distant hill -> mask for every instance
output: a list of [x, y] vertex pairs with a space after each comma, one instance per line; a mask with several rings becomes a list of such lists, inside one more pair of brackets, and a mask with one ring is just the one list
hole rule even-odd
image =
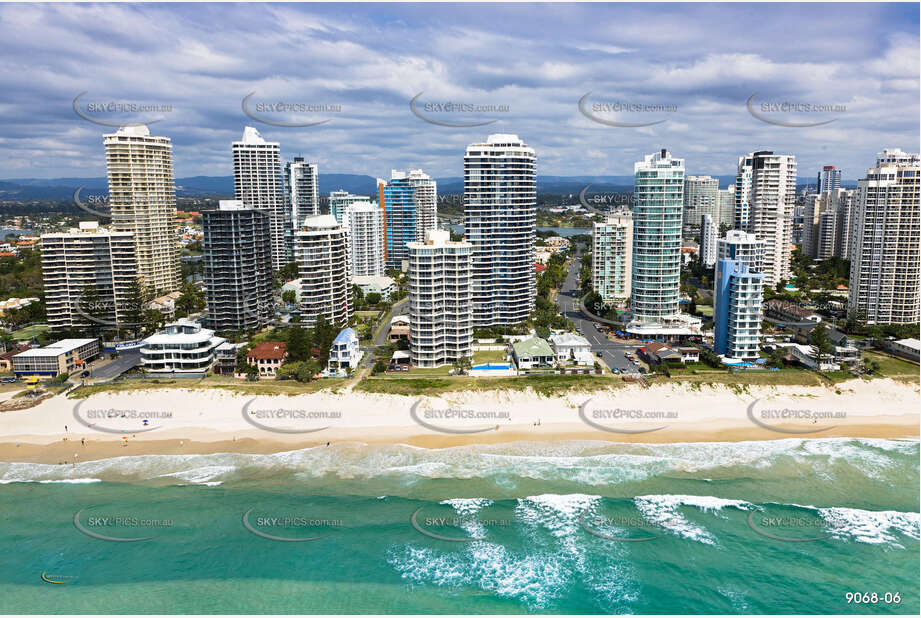
[[[72, 200], [75, 190], [82, 186], [85, 191], [107, 191], [107, 181], [105, 177], [90, 178], [59, 178], [49, 179], [19, 178], [0, 180], [0, 201]], [[539, 193], [568, 194], [577, 194], [589, 185], [589, 193], [633, 191], [633, 176], [622, 175], [598, 176], [566, 176], [538, 175], [537, 180], [537, 189]], [[176, 179], [177, 195], [184, 196], [233, 196], [233, 176], [194, 176]], [[320, 173], [319, 178], [319, 192], [321, 196], [338, 189], [361, 195], [374, 195], [377, 190], [375, 177], [356, 174]], [[463, 192], [463, 177], [458, 177], [436, 178], [439, 194], [457, 194]], [[719, 187], [724, 189], [734, 183], [735, 176], [713, 176], [719, 180]], [[797, 182], [799, 187], [815, 184], [815, 177], [800, 177]], [[855, 188], [857, 180], [843, 180], [842, 187]]]

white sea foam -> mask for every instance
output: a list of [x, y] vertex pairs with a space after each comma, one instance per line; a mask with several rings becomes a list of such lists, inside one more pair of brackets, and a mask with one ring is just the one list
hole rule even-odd
[[919, 541], [919, 528], [921, 528], [921, 514], [913, 512], [885, 511], [873, 511], [842, 507], [817, 508], [819, 515], [828, 522], [826, 530], [832, 537], [840, 539], [851, 539], [857, 542], [871, 544], [883, 544], [903, 548], [895, 533], [900, 533]]
[[[341, 443], [331, 448], [317, 447], [270, 454], [234, 454], [126, 456], [78, 463], [79, 475], [113, 481], [139, 481], [178, 475], [203, 476], [216, 467], [224, 468], [219, 480], [296, 478], [389, 479], [408, 485], [427, 479], [484, 479], [512, 492], [523, 479], [538, 481], [562, 481], [589, 487], [606, 487], [669, 474], [704, 474], [708, 478], [771, 474], [779, 465], [790, 464], [805, 468], [811, 475], [833, 480], [843, 462], [872, 480], [885, 479], [893, 466], [904, 464], [900, 455], [918, 453], [918, 443], [910, 441], [795, 438], [775, 441], [727, 443], [645, 444], [615, 444], [589, 441], [527, 442], [493, 445], [479, 445], [430, 450], [404, 445], [369, 445], [361, 443]], [[73, 474], [69, 466], [26, 463], [0, 463], [0, 480], [35, 480], [64, 479]]]
[[[388, 552], [388, 562], [408, 581], [455, 588], [473, 587], [522, 602], [532, 610], [546, 610], [574, 587], [586, 587], [596, 593], [601, 604], [611, 613], [629, 611], [630, 604], [638, 598], [638, 585], [636, 575], [626, 558], [624, 547], [610, 547], [601, 555], [593, 556], [592, 566], [587, 565], [585, 537], [579, 529], [578, 517], [583, 511], [600, 501], [600, 497], [582, 494], [544, 494], [518, 499], [515, 508], [515, 519], [523, 525], [521, 537], [524, 547], [515, 551], [488, 539], [465, 544], [462, 551], [441, 551], [435, 548], [413, 545], [393, 548]], [[445, 500], [442, 504], [450, 505], [460, 514], [469, 516], [492, 504], [489, 500], [474, 498]]]
[[656, 524], [683, 538], [711, 545], [716, 545], [716, 539], [703, 527], [692, 523], [679, 511], [679, 507], [694, 507], [703, 512], [718, 513], [725, 508], [734, 508], [747, 511], [758, 507], [746, 501], [726, 499], [709, 496], [679, 495], [649, 495], [635, 497], [634, 502], [636, 506], [649, 522]]

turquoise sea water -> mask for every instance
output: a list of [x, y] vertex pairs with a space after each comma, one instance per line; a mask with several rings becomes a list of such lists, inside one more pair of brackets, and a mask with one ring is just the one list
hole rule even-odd
[[[645, 446], [591, 442], [529, 443], [431, 450], [402, 446], [336, 445], [269, 455], [237, 454], [125, 457], [67, 466], [0, 463], [0, 613], [919, 613], [919, 447], [917, 441], [830, 439]], [[878, 593], [877, 603], [848, 605], [846, 593]], [[93, 537], [148, 539], [125, 543]]]

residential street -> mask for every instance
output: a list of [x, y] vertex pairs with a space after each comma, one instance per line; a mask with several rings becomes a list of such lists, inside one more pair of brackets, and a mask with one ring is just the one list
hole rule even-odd
[[578, 279], [581, 256], [581, 252], [575, 255], [562, 288], [557, 296], [556, 302], [562, 314], [574, 323], [578, 332], [588, 340], [592, 346], [592, 351], [596, 356], [600, 353], [603, 361], [611, 368], [624, 373], [638, 373], [635, 365], [624, 356], [625, 351], [633, 352], [636, 346], [614, 343], [598, 330], [598, 325], [580, 312], [577, 306], [579, 300]]

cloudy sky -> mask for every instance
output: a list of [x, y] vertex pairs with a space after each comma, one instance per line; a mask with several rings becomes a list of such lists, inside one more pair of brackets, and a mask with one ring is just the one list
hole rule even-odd
[[[0, 64], [0, 178], [104, 176], [102, 134], [114, 130], [78, 116], [73, 103], [87, 116], [102, 122], [157, 121], [150, 131], [173, 139], [175, 176], [231, 174], [230, 145], [249, 123], [267, 139], [280, 142], [285, 158], [300, 154], [321, 164], [320, 171], [388, 176], [391, 168], [420, 167], [437, 177], [461, 175], [464, 146], [491, 133], [517, 133], [538, 151], [540, 175], [632, 175], [634, 161], [663, 146], [686, 160], [689, 173], [733, 174], [739, 154], [762, 148], [797, 155], [800, 176], [812, 175], [824, 163], [842, 167], [844, 178], [859, 178], [883, 146], [919, 151], [919, 4], [655, 4], [451, 5], [447, 4], [205, 5], [0, 5], [0, 39], [5, 47]], [[170, 106], [168, 111], [129, 113], [109, 110], [109, 104]], [[490, 112], [439, 110], [435, 104], [446, 102], [499, 107]], [[832, 106], [828, 111], [778, 111], [774, 103]], [[435, 121], [458, 124], [495, 121], [487, 126], [442, 126], [415, 116], [409, 103], [417, 94], [416, 112]], [[782, 126], [756, 118], [745, 104], [753, 94], [751, 109], [770, 122], [823, 125], [807, 127]], [[266, 104], [302, 105], [293, 112], [276, 112]], [[615, 111], [622, 104], [652, 106], [645, 111]], [[244, 115], [241, 101], [252, 92], [247, 109], [267, 124]], [[605, 121], [648, 125], [636, 127], [609, 126], [588, 116]], [[340, 106], [324, 113], [308, 111], [315, 105]], [[314, 126], [282, 127], [267, 123], [309, 124], [327, 120]]]

